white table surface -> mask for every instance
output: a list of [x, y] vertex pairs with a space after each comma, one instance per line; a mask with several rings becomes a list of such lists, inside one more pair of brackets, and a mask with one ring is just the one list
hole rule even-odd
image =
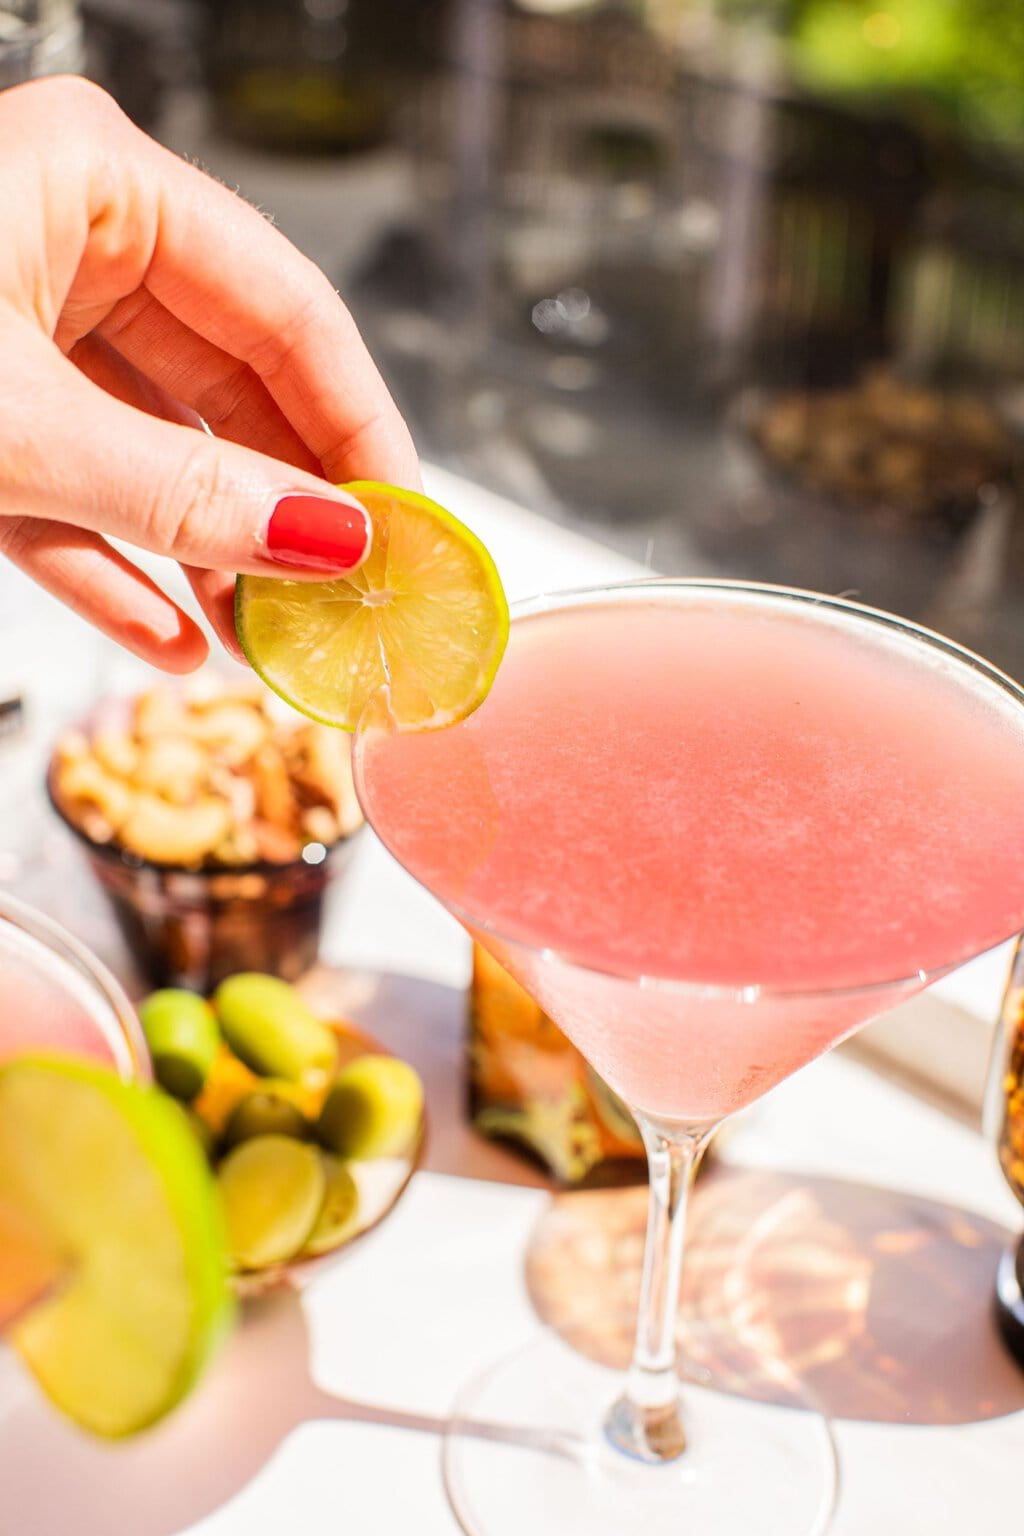
[[[522, 1274], [529, 1234], [551, 1204], [548, 1191], [499, 1182], [504, 1164], [458, 1128], [457, 1056], [469, 946], [459, 927], [368, 839], [333, 914], [324, 958], [353, 972], [352, 995], [381, 993], [377, 1032], [421, 1064], [435, 1119], [452, 1127], [391, 1218], [300, 1295], [284, 1294], [254, 1307], [196, 1395], [166, 1426], [132, 1445], [98, 1449], [47, 1412], [9, 1358], [0, 1361], [0, 1536], [179, 1536], [278, 1536], [282, 1532], [450, 1536], [458, 1529], [444, 1498], [436, 1425], [469, 1375], [538, 1327]], [[993, 1255], [1021, 1216], [982, 1137], [839, 1054], [809, 1066], [738, 1120], [724, 1146], [723, 1159], [742, 1168], [777, 1169], [797, 1193], [811, 1180], [841, 1180], [869, 1193], [881, 1251], [905, 1245], [908, 1209], [915, 1243], [933, 1245], [935, 1270], [893, 1267], [871, 1325], [889, 1349], [877, 1368], [900, 1375], [901, 1349], [919, 1362], [895, 1423], [857, 1416], [841, 1363], [827, 1380], [843, 1479], [834, 1536], [1000, 1536], [1020, 1510], [1024, 1472], [1024, 1377], [999, 1350], [988, 1321]], [[494, 552], [511, 597], [634, 573], [620, 558], [435, 470], [427, 487], [481, 534]], [[990, 1006], [1003, 960], [954, 982], [954, 994], [981, 1011]], [[944, 1395], [949, 1412], [925, 1411], [922, 1381]], [[378, 984], [375, 972], [417, 979]]]

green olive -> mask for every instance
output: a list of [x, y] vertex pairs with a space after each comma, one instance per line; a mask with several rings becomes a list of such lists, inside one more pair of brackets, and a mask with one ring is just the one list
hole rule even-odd
[[278, 978], [258, 973], [241, 973], [226, 979], [215, 991], [213, 1003], [223, 1034], [233, 1053], [258, 1074], [299, 1082], [313, 1073], [328, 1071], [335, 1062], [337, 1049], [332, 1031], [312, 1012], [293, 987]]
[[324, 1200], [326, 1176], [321, 1156], [314, 1147], [285, 1136], [267, 1135], [247, 1140], [230, 1152], [220, 1165], [218, 1175], [230, 1250], [237, 1269], [246, 1270], [260, 1269], [286, 1261], [300, 1251], [313, 1231]]
[[348, 1167], [341, 1160], [326, 1153], [321, 1153], [326, 1183], [324, 1199], [314, 1227], [302, 1250], [303, 1255], [318, 1255], [337, 1248], [359, 1229], [359, 1197], [357, 1185]]
[[370, 1159], [402, 1156], [409, 1152], [419, 1128], [423, 1111], [423, 1088], [418, 1074], [408, 1063], [391, 1056], [367, 1054], [349, 1063], [335, 1080], [326, 1097], [316, 1128], [318, 1138], [327, 1149], [342, 1157], [356, 1159]]
[[198, 1095], [207, 1079], [217, 1052], [220, 1036], [214, 1011], [202, 997], [182, 989], [162, 989], [150, 995], [140, 1006], [139, 1015], [151, 1057], [155, 1076], [159, 1084], [178, 1099], [189, 1102]]
[[272, 1091], [256, 1090], [241, 1098], [230, 1113], [224, 1129], [223, 1138], [226, 1147], [230, 1148], [258, 1136], [276, 1134], [299, 1140], [308, 1139], [311, 1127], [296, 1104]]

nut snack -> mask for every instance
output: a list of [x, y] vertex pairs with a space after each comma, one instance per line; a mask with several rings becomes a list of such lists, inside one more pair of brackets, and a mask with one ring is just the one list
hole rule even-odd
[[133, 952], [149, 980], [208, 989], [234, 970], [257, 967], [294, 979], [316, 959], [324, 884], [344, 860], [362, 818], [352, 783], [349, 741], [341, 732], [279, 712], [267, 691], [256, 685], [205, 682], [184, 688], [158, 687], [130, 700], [106, 700], [83, 729], [68, 731], [57, 744], [47, 781], [54, 808], [82, 841]]
[[767, 402], [753, 426], [753, 439], [773, 465], [808, 487], [857, 505], [894, 524], [936, 522], [958, 528], [975, 513], [983, 488], [1014, 490], [1020, 448], [989, 403], [972, 394], [944, 392], [904, 381], [882, 369], [870, 371], [849, 388], [779, 394]]

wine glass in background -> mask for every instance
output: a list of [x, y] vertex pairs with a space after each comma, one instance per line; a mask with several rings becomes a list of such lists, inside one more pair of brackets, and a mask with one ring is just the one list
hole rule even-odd
[[[984, 1128], [996, 1145], [1000, 1166], [1014, 1196], [1024, 1207], [1024, 940], [1019, 940], [1015, 948], [994, 1041], [985, 1101]], [[995, 1310], [998, 1326], [1008, 1348], [1024, 1368], [1024, 1234], [1017, 1243], [1011, 1243], [1004, 1251], [996, 1275]]]

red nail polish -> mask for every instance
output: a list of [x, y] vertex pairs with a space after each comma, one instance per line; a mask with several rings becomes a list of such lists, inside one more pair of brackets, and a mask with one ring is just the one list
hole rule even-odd
[[333, 499], [304, 494], [287, 494], [276, 503], [267, 528], [266, 543], [268, 554], [277, 563], [310, 570], [344, 571], [358, 565], [370, 547], [371, 523], [365, 509], [354, 499], [350, 505]]

